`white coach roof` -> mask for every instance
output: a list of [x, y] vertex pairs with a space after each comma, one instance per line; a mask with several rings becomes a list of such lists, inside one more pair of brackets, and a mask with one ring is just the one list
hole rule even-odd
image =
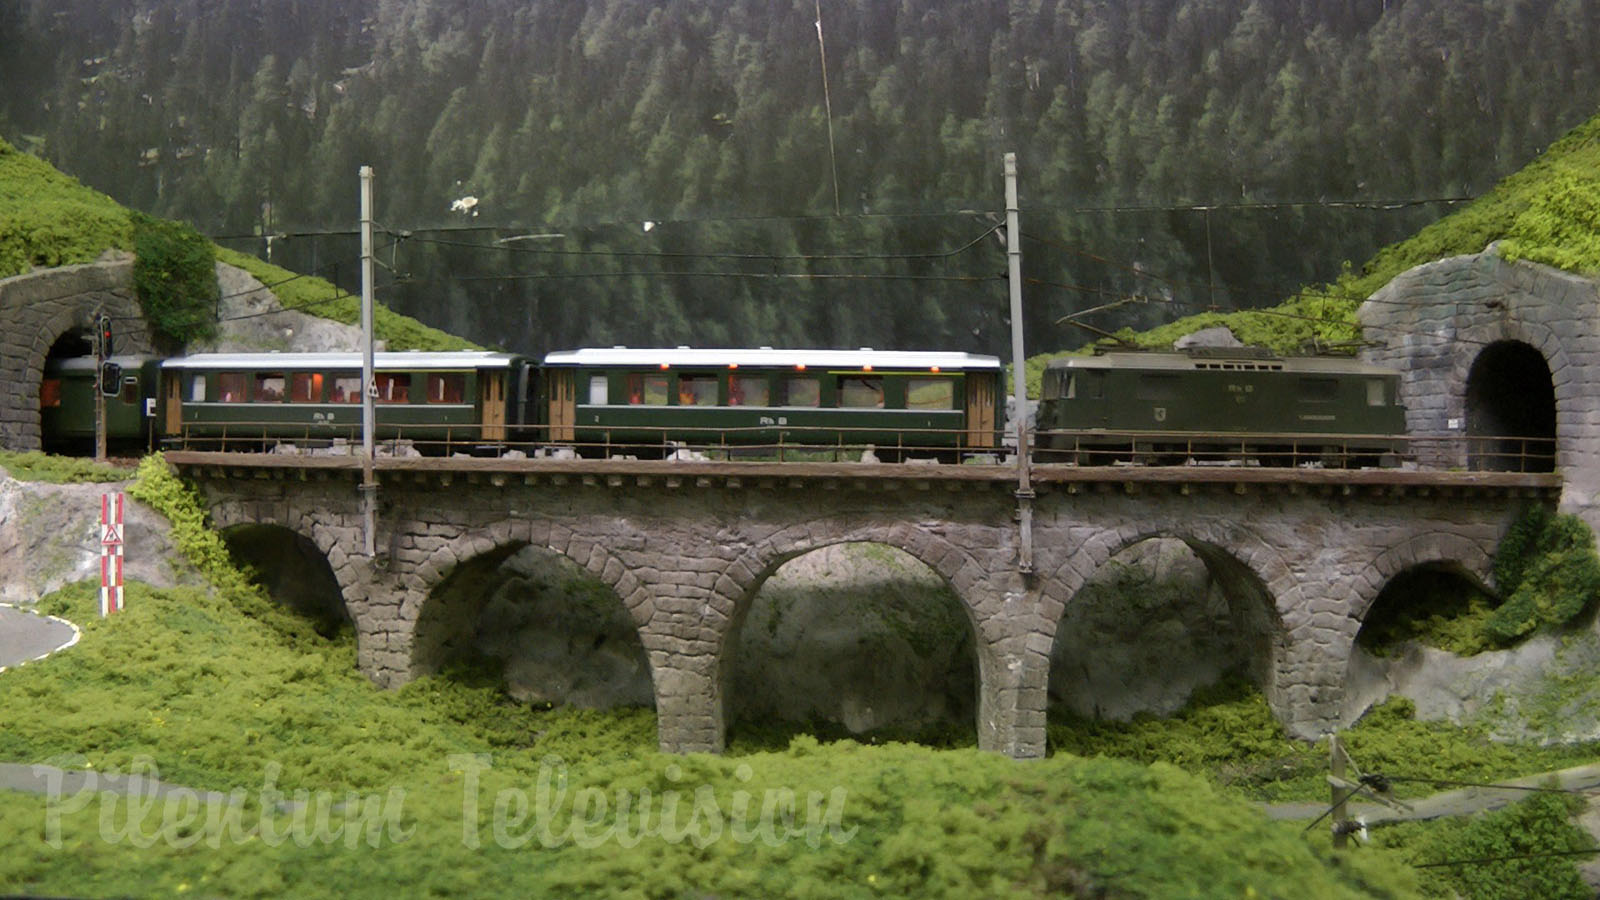
[[[279, 370], [359, 370], [362, 366], [362, 354], [358, 352], [322, 352], [318, 353], [273, 352], [269, 353], [204, 353], [168, 359], [163, 362], [163, 369], [246, 370], [252, 371]], [[454, 370], [508, 367], [521, 358], [514, 354], [485, 351], [403, 351], [374, 353], [374, 367], [383, 370]]]
[[704, 348], [590, 348], [549, 353], [544, 362], [552, 366], [649, 367], [667, 366], [677, 368], [746, 366], [753, 367], [787, 367], [803, 365], [807, 367], [855, 369], [889, 369], [998, 370], [1001, 364], [997, 357], [957, 352], [854, 350], [758, 348], [754, 349]]

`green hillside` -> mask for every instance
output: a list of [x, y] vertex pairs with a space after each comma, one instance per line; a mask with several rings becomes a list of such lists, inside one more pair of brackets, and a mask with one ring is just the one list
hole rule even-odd
[[[109, 197], [92, 190], [39, 159], [19, 151], [0, 138], [0, 279], [36, 269], [92, 262], [107, 250], [133, 250], [136, 216]], [[214, 248], [218, 259], [246, 270], [273, 289], [285, 306], [349, 324], [359, 322], [359, 299], [320, 278], [301, 276], [237, 252]], [[475, 345], [377, 305], [374, 332], [391, 349], [467, 349]]]
[[[1206, 327], [1227, 326], [1245, 343], [1271, 347], [1285, 353], [1303, 352], [1309, 345], [1348, 345], [1361, 338], [1354, 314], [1362, 301], [1395, 277], [1414, 266], [1451, 256], [1478, 253], [1497, 240], [1502, 258], [1540, 263], [1585, 275], [1600, 274], [1600, 119], [1599, 115], [1565, 135], [1529, 166], [1506, 178], [1473, 204], [1424, 228], [1411, 238], [1383, 249], [1358, 270], [1349, 270], [1332, 284], [1314, 286], [1270, 309], [1193, 315], [1141, 333], [1123, 332], [1119, 336], [1145, 347], [1165, 347], [1178, 338]], [[1045, 362], [1063, 354], [1043, 354], [1027, 360], [1030, 393], [1036, 395]]]

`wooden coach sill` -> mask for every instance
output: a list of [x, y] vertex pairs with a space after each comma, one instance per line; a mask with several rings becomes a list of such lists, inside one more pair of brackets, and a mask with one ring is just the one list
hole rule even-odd
[[[1010, 488], [1016, 484], [1016, 470], [1010, 465], [936, 465], [855, 463], [512, 459], [486, 458], [397, 457], [376, 459], [375, 469], [383, 480], [485, 481], [498, 484], [510, 481], [592, 484], [616, 487], [636, 485], [747, 487], [799, 486], [820, 481], [896, 489], [907, 484], [923, 489], [936, 483], [958, 490], [966, 485]], [[1133, 494], [1143, 487], [1170, 486], [1185, 491], [1194, 486], [1228, 486], [1240, 494], [1254, 488], [1291, 492], [1427, 494], [1434, 492], [1498, 492], [1536, 496], [1562, 490], [1561, 474], [1384, 469], [1316, 469], [1202, 466], [1152, 467], [1115, 466], [1091, 467], [1051, 464], [1031, 467], [1035, 489], [1076, 491], [1120, 489]], [[167, 451], [164, 458], [183, 473], [204, 477], [297, 479], [360, 476], [360, 458], [182, 451]]]

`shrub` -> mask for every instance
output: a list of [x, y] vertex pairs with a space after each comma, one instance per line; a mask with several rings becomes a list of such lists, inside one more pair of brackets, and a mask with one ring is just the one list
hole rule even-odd
[[168, 344], [167, 349], [178, 350], [192, 341], [210, 338], [216, 332], [216, 307], [220, 297], [212, 248], [208, 241], [189, 225], [136, 214], [134, 233], [135, 253], [134, 282], [145, 318], [158, 344]]
[[1583, 520], [1572, 514], [1554, 515], [1537, 506], [1515, 524], [1502, 543], [1495, 562], [1496, 581], [1506, 600], [1484, 623], [1488, 635], [1497, 641], [1508, 642], [1543, 628], [1556, 628], [1569, 624], [1586, 612], [1600, 595], [1600, 554], [1596, 553], [1594, 535]]

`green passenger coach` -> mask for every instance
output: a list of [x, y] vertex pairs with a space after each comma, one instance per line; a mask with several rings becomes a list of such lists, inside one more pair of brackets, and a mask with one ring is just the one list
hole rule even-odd
[[653, 349], [620, 347], [551, 353], [544, 360], [546, 424], [551, 442], [573, 442], [585, 455], [609, 455], [615, 452], [657, 455], [676, 445], [754, 447], [777, 450], [793, 445], [874, 446], [879, 458], [887, 460], [920, 453], [953, 460], [963, 451], [992, 451], [999, 445], [996, 406], [1001, 368], [997, 358], [963, 353], [856, 350], [694, 349], [686, 347]]
[[[190, 448], [249, 449], [254, 445], [303, 442], [313, 446], [337, 440], [361, 440], [362, 359], [359, 353], [216, 353], [167, 359], [162, 365], [159, 430], [164, 439]], [[374, 363], [375, 440], [404, 440], [420, 452], [436, 453], [502, 447], [519, 434], [531, 394], [533, 373], [526, 358], [504, 352], [377, 352]]]

